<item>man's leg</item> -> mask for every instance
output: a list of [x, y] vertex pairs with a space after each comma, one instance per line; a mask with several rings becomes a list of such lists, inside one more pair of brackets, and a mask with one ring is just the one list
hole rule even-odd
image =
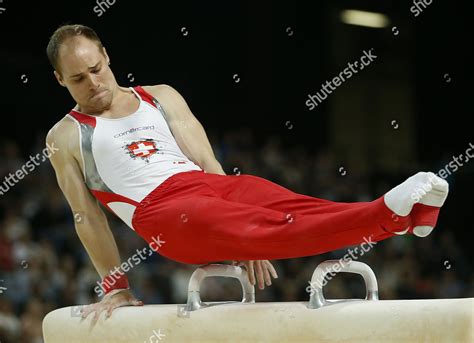
[[[290, 223], [293, 220], [295, 215], [312, 215], [342, 212], [349, 209], [364, 208], [369, 203], [365, 202], [355, 202], [351, 203], [343, 202], [336, 202], [328, 200], [297, 193], [261, 177], [248, 174], [243, 174], [238, 176], [231, 175], [224, 177], [220, 175], [214, 175], [208, 184], [217, 192], [219, 196], [227, 200], [253, 205], [284, 212], [285, 216]], [[386, 239], [395, 235], [402, 226], [404, 230], [409, 226], [409, 220], [390, 212], [392, 220], [388, 222], [384, 231], [372, 238], [376, 240]], [[386, 230], [390, 227], [390, 231]]]
[[[282, 198], [272, 201], [273, 193], [262, 194], [262, 189], [255, 185], [252, 191], [241, 176], [200, 175], [194, 176], [187, 174], [183, 180], [172, 185], [170, 190], [151, 202], [134, 217], [134, 226], [139, 234], [146, 240], [150, 242], [159, 235], [163, 243], [158, 252], [171, 259], [182, 262], [198, 264], [226, 260], [246, 260], [283, 259], [315, 255], [347, 246], [361, 244], [364, 240], [375, 241], [387, 236], [387, 231], [401, 231], [410, 224], [410, 217], [395, 216], [384, 203], [382, 197], [371, 202], [349, 203], [337, 203], [301, 195], [289, 200]], [[275, 208], [268, 208], [243, 202], [251, 193], [259, 195], [261, 204], [272, 204]], [[224, 193], [219, 194], [218, 190], [224, 186]], [[263, 201], [264, 196], [268, 198], [267, 202]]]
[[[227, 200], [245, 203], [285, 212], [290, 220], [294, 213], [305, 214], [332, 213], [355, 207], [357, 203], [334, 202], [296, 193], [270, 181], [257, 176], [245, 174], [244, 175], [224, 177], [216, 174], [211, 185], [221, 197]], [[406, 227], [400, 232], [413, 232], [418, 236], [426, 236], [435, 227], [440, 209], [447, 197], [449, 188], [447, 182], [432, 173], [421, 172], [412, 176], [385, 194], [384, 202], [395, 215], [399, 217], [411, 215], [412, 223], [411, 228]], [[384, 234], [384, 238], [390, 237]]]
[[336, 202], [328, 200], [297, 193], [264, 178], [248, 174], [223, 176], [214, 174], [213, 179], [208, 180], [209, 184], [217, 193], [221, 198], [231, 201], [254, 205], [279, 211], [284, 212], [289, 215], [294, 213], [305, 214], [313, 214], [338, 212], [352, 206], [358, 203], [352, 203]]

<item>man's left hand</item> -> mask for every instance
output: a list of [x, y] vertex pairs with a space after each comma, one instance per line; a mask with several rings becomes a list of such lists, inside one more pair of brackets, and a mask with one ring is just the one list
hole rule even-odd
[[267, 260], [253, 260], [249, 261], [232, 261], [232, 265], [237, 266], [245, 266], [248, 274], [250, 283], [255, 286], [255, 273], [256, 271], [259, 288], [263, 290], [265, 287], [265, 281], [268, 287], [272, 284], [271, 280], [271, 276], [276, 279], [278, 276], [272, 264]]

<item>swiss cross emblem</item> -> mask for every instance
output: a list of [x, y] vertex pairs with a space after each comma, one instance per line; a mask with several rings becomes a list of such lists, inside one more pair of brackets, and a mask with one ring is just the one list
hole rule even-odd
[[132, 158], [139, 158], [147, 160], [153, 155], [158, 152], [158, 148], [155, 141], [151, 139], [148, 139], [140, 141], [136, 141], [126, 145], [126, 150]]
[[138, 157], [147, 157], [150, 155], [154, 154], [157, 150], [155, 146], [154, 142], [144, 141], [139, 141], [141, 142], [136, 142], [129, 145], [128, 148], [130, 152], [134, 155]]

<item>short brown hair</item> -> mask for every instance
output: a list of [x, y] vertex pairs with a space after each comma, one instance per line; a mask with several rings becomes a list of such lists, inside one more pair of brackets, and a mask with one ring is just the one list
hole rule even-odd
[[72, 37], [79, 36], [83, 36], [96, 43], [102, 54], [103, 52], [103, 46], [101, 41], [96, 32], [91, 28], [87, 26], [78, 24], [71, 25], [67, 24], [59, 27], [53, 34], [50, 38], [46, 51], [49, 60], [54, 69], [58, 70], [58, 60], [59, 50], [62, 44], [68, 39]]

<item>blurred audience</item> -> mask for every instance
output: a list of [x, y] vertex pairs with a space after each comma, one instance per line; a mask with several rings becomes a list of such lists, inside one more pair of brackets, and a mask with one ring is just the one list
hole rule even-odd
[[[41, 325], [45, 314], [59, 307], [86, 304], [98, 301], [94, 288], [100, 279], [74, 230], [72, 214], [57, 184], [54, 172], [49, 161], [45, 161], [0, 197], [0, 342], [6, 342], [42, 343]], [[408, 175], [391, 171], [374, 171], [369, 175], [358, 175], [356, 171], [342, 175], [336, 156], [328, 149], [324, 148], [312, 154], [302, 146], [284, 147], [278, 136], [269, 137], [260, 147], [251, 129], [239, 129], [219, 135], [210, 129], [208, 133], [215, 153], [227, 174], [252, 174], [266, 178], [296, 192], [316, 197], [345, 202], [374, 200], [396, 185], [393, 180], [403, 181]], [[453, 233], [455, 222], [448, 216], [437, 227], [432, 235], [422, 239], [407, 235], [393, 238], [380, 242], [371, 250], [357, 259], [370, 264], [378, 278], [381, 299], [441, 298], [470, 297], [474, 295], [474, 279], [466, 242], [460, 242]], [[181, 264], [154, 254], [128, 272], [132, 289], [135, 295], [146, 303], [185, 303], [189, 277], [197, 266]], [[323, 255], [272, 261], [279, 275], [278, 279], [272, 281], [273, 285], [257, 291], [257, 301], [303, 301], [308, 299], [307, 286], [313, 270], [319, 263], [327, 259], [338, 259], [348, 252], [346, 248]], [[42, 151], [42, 140], [39, 136], [37, 145], [23, 155], [14, 141], [4, 141], [0, 149], [0, 182], [27, 161], [30, 156]], [[205, 280], [202, 289], [202, 299], [209, 301], [241, 300], [241, 289], [236, 279], [211, 278]], [[336, 275], [325, 288], [326, 298], [361, 298], [365, 296], [365, 288], [361, 279], [348, 275]], [[108, 215], [123, 261], [147, 244], [116, 218]], [[383, 177], [390, 174], [390, 181]]]

